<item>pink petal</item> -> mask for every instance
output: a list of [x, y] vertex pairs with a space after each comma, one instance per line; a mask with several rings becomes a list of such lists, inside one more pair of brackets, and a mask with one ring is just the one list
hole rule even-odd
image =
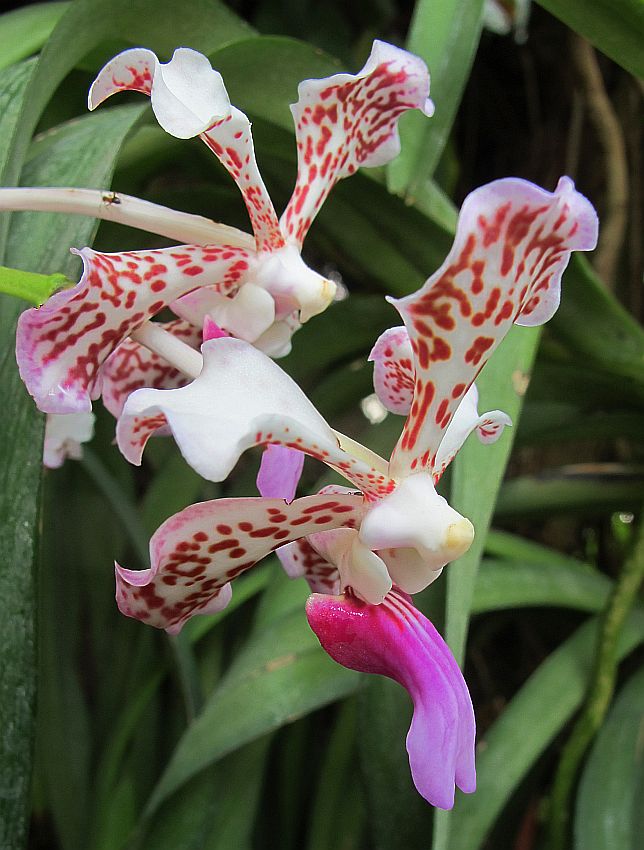
[[368, 605], [350, 596], [333, 597], [314, 594], [307, 601], [307, 618], [323, 647], [339, 664], [354, 670], [384, 675], [398, 682], [410, 692], [414, 705], [413, 719], [406, 739], [413, 781], [419, 793], [433, 805], [446, 809], [453, 807], [455, 785], [468, 794], [475, 790], [474, 742], [475, 723], [471, 700], [461, 673], [449, 649], [433, 626], [412, 604], [410, 598], [400, 591], [392, 590], [380, 606]]
[[54, 413], [91, 411], [91, 400], [97, 398], [101, 391], [100, 367], [121, 342], [135, 329], [181, 295], [197, 287], [218, 281], [222, 292], [232, 291], [240, 285], [250, 269], [250, 255], [242, 249], [223, 247], [178, 246], [173, 248], [117, 254], [99, 254], [88, 247], [76, 252], [83, 258], [84, 270], [80, 282], [72, 288], [54, 294], [42, 307], [26, 310], [19, 319], [16, 340], [16, 352], [21, 376], [41, 411]]
[[119, 609], [126, 615], [176, 634], [194, 614], [213, 613], [226, 605], [230, 598], [229, 582], [275, 549], [315, 528], [333, 528], [343, 525], [354, 511], [361, 511], [363, 500], [359, 495], [317, 496], [302, 497], [288, 505], [281, 499], [222, 499], [193, 505], [171, 517], [158, 528], [150, 542], [150, 568], [142, 571], [128, 570], [116, 564], [116, 596]]
[[379, 399], [386, 409], [393, 413], [404, 415], [409, 413], [412, 404], [415, 378], [412, 347], [406, 327], [395, 327], [387, 330], [379, 337], [368, 358], [370, 362], [374, 362], [374, 389]]
[[[106, 360], [101, 369], [102, 381], [102, 397], [104, 405], [115, 418], [119, 418], [127, 398], [133, 391], [142, 387], [153, 387], [159, 389], [171, 389], [186, 385], [190, 379], [171, 365], [166, 360], [134, 340], [129, 338], [123, 341]], [[180, 319], [160, 324], [165, 331], [174, 335], [198, 351], [203, 336], [198, 328]]]
[[263, 497], [281, 498], [290, 503], [293, 499], [302, 473], [305, 456], [303, 452], [279, 445], [269, 444], [263, 453], [257, 480], [257, 489]]
[[298, 153], [298, 173], [295, 189], [281, 221], [281, 226], [288, 241], [301, 245], [311, 223], [331, 189], [339, 179], [351, 175], [361, 166], [376, 166], [385, 164], [398, 154], [400, 147], [397, 125], [398, 118], [407, 110], [417, 108], [429, 115], [434, 111], [429, 99], [429, 74], [423, 61], [410, 53], [380, 41], [375, 41], [370, 57], [362, 70], [356, 75], [339, 74], [324, 79], [303, 81], [298, 88], [299, 101], [291, 107], [295, 122]]
[[306, 453], [335, 469], [371, 498], [377, 498], [393, 490], [394, 482], [364, 459], [357, 458], [340, 448], [338, 438], [301, 390], [280, 367], [250, 344], [233, 338], [206, 341], [202, 347], [204, 366], [200, 375], [188, 386], [174, 390], [141, 389], [129, 396], [117, 428], [117, 439], [120, 450], [131, 463], [139, 465], [146, 441], [156, 429], [168, 424], [185, 459], [202, 477], [212, 481], [225, 480], [244, 450], [256, 445], [277, 444]]
[[393, 302], [401, 314], [409, 332], [415, 360], [416, 384], [412, 409], [392, 458], [392, 474], [398, 477], [433, 466], [437, 449], [462, 397], [514, 322], [521, 324], [542, 324], [554, 314], [559, 302], [561, 276], [573, 250], [591, 250], [596, 244], [597, 216], [589, 201], [576, 191], [569, 178], [562, 178], [553, 194], [526, 181], [510, 177], [481, 187], [466, 198], [460, 213], [455, 242], [444, 264], [418, 292]]

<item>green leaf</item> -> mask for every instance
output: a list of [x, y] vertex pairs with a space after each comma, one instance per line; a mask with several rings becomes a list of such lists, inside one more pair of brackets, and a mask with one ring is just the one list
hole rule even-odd
[[[613, 382], [616, 374], [631, 382], [636, 382], [641, 386], [644, 381], [644, 330], [607, 289], [595, 274], [586, 258], [575, 254], [565, 275], [560, 306], [549, 325], [555, 336], [576, 354], [582, 356], [585, 364], [611, 375]], [[640, 8], [644, 19], [644, 3], [638, 2]], [[583, 3], [584, 7], [592, 8], [593, 4]]]
[[[515, 696], [479, 743], [477, 759], [477, 792], [471, 795], [458, 795], [453, 815], [457, 828], [451, 831], [448, 850], [478, 850], [502, 809], [521, 780], [582, 703], [591, 669], [597, 633], [597, 622], [592, 620], [581, 627], [545, 660]], [[623, 657], [644, 641], [644, 614], [640, 611], [631, 615], [622, 634], [619, 646], [619, 658]]]
[[544, 606], [568, 607], [589, 612], [599, 611], [605, 603], [611, 586], [611, 581], [599, 573], [589, 572], [583, 567], [560, 564], [536, 563], [484, 559], [478, 572], [471, 610], [472, 614], [502, 609], [523, 607]]
[[590, 464], [588, 469], [574, 467], [550, 471], [547, 476], [522, 476], [506, 482], [501, 489], [496, 508], [495, 516], [499, 519], [530, 516], [535, 517], [558, 515], [562, 513], [582, 514], [586, 516], [604, 514], [608, 511], [618, 511], [636, 508], [641, 504], [644, 493], [644, 470], [640, 467], [631, 468], [627, 467], [608, 468], [603, 471]]
[[[0, 489], [0, 592], [3, 610], [0, 626], [0, 643], [3, 653], [3, 674], [0, 680], [0, 833], [0, 846], [9, 850], [22, 850], [26, 835], [34, 728], [34, 711], [36, 687], [36, 649], [34, 563], [37, 541], [37, 525], [41, 471], [40, 449], [42, 445], [43, 421], [37, 414], [20, 381], [15, 363], [14, 346], [15, 322], [21, 306], [12, 299], [0, 295], [0, 385], [3, 401], [0, 411], [0, 467], [2, 474]], [[34, 69], [33, 63], [25, 63], [0, 72], [0, 173], [4, 174], [10, 146], [24, 94]], [[4, 232], [0, 229], [0, 244]]]
[[[476, 531], [475, 541], [467, 554], [451, 565], [447, 573], [446, 617], [445, 637], [457, 661], [462, 665], [476, 579], [495, 502], [512, 446], [513, 433], [506, 429], [500, 440], [490, 447], [472, 439], [468, 440], [454, 462], [452, 475], [451, 504], [472, 522]], [[500, 408], [509, 414], [516, 426], [521, 409], [528, 375], [531, 369], [539, 339], [539, 329], [514, 326], [501, 344], [477, 380], [482, 409]], [[450, 813], [436, 810], [433, 850], [447, 849], [453, 819]]]
[[639, 0], [560, 0], [536, 0], [542, 6], [565, 23], [572, 29], [587, 39], [596, 47], [624, 68], [636, 76], [644, 77], [644, 55], [642, 48], [644, 37], [644, 4]]
[[324, 653], [308, 626], [303, 610], [298, 609], [254, 633], [236, 659], [228, 674], [207, 702], [202, 712], [188, 728], [179, 743], [145, 810], [145, 816], [149, 817], [167, 797], [193, 776], [228, 753], [253, 740], [320, 707], [355, 691], [360, 681], [359, 675], [334, 664]]
[[33, 54], [41, 48], [62, 16], [70, 6], [70, 2], [46, 2], [12, 10], [0, 17], [0, 69], [8, 67]]
[[479, 42], [483, 4], [482, 0], [418, 0], [407, 41], [407, 49], [423, 58], [428, 65], [431, 75], [431, 96], [436, 106], [435, 115], [429, 119], [417, 111], [402, 116], [400, 123], [402, 153], [387, 167], [388, 184], [391, 191], [403, 194], [410, 200], [432, 176], [448, 138]]
[[644, 835], [642, 831], [641, 806], [644, 790], [644, 752], [642, 745], [644, 714], [644, 668], [641, 668], [622, 688], [595, 742], [582, 775], [577, 798], [574, 829], [575, 850], [632, 850], [641, 845]]
[[[73, 747], [59, 747], [62, 740], [80, 741], [81, 730], [74, 726], [82, 714], [71, 671], [65, 667], [65, 652], [45, 652], [46, 667], [42, 671], [41, 710], [55, 731], [45, 737], [44, 766], [47, 772], [55, 819], [65, 847], [78, 846], [84, 826], [78, 815], [86, 812], [79, 799], [79, 790], [88, 787], [83, 774], [82, 759]], [[120, 146], [140, 114], [139, 108], [121, 107], [108, 114], [87, 116], [52, 134], [45, 153], [40, 154], [37, 147], [23, 173], [25, 181], [46, 185], [104, 186], [108, 184]], [[43, 271], [58, 270], [73, 275], [74, 261], [68, 247], [89, 242], [96, 224], [93, 220], [80, 217], [66, 217], [53, 214], [22, 213], [13, 215], [9, 234], [6, 259], [11, 265]], [[26, 414], [36, 420], [38, 429], [17, 457], [26, 470], [33, 466], [32, 500], [36, 491], [41, 463], [41, 419], [23, 389], [19, 387], [20, 396], [25, 399]], [[23, 576], [27, 574], [24, 565], [28, 559], [13, 557]], [[10, 368], [18, 384], [17, 370], [13, 361]], [[27, 514], [19, 521], [15, 520], [16, 528], [29, 519]], [[45, 563], [42, 570], [47, 571], [52, 565]]]
[[256, 810], [259, 802], [263, 781], [264, 768], [271, 736], [265, 736], [222, 759], [219, 763], [200, 773], [178, 791], [155, 816], [149, 829], [136, 845], [144, 850], [151, 847], [160, 850], [250, 850]]
[[103, 43], [118, 40], [130, 45], [144, 45], [167, 58], [179, 43], [207, 53], [224, 43], [250, 34], [250, 28], [224, 6], [215, 0], [191, 0], [182, 4], [179, 15], [174, 0], [76, 0], [62, 17], [43, 49], [36, 70], [31, 81], [17, 130], [17, 136], [5, 177], [5, 186], [15, 182], [32, 135], [44, 108], [62, 81], [84, 56]]
[[[475, 541], [467, 554], [453, 564], [447, 572], [446, 639], [458, 661], [462, 661], [467, 633], [467, 627], [475, 581], [497, 495], [510, 453], [514, 430], [506, 429], [500, 440], [492, 446], [482, 444], [475, 439], [469, 439], [454, 462], [451, 495], [451, 504], [472, 522], [476, 531]], [[539, 330], [515, 326], [501, 344], [477, 380], [482, 409], [500, 408], [509, 414], [516, 426], [520, 413], [527, 380], [536, 351], [539, 338]]]

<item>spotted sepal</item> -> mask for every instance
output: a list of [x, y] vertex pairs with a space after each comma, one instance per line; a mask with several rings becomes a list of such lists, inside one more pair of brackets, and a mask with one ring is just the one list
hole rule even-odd
[[201, 374], [188, 386], [174, 390], [141, 389], [129, 396], [117, 426], [117, 442], [126, 459], [138, 466], [146, 441], [159, 428], [168, 424], [185, 459], [202, 477], [212, 481], [224, 481], [244, 451], [252, 446], [274, 444], [300, 450], [335, 469], [370, 498], [376, 499], [393, 489], [395, 483], [365, 459], [359, 458], [340, 448], [338, 438], [301, 390], [281, 368], [252, 345], [232, 337], [206, 341], [202, 347], [204, 365]]
[[240, 190], [250, 217], [258, 251], [270, 251], [283, 247], [284, 241], [274, 207], [263, 181], [256, 161], [250, 123], [246, 115], [239, 110], [233, 107], [229, 116], [215, 123], [200, 135], [202, 139], [217, 157], [232, 177]]
[[341, 589], [339, 572], [336, 567], [319, 554], [305, 537], [277, 549], [276, 553], [287, 575], [291, 578], [305, 578], [312, 592], [339, 594]]
[[510, 177], [481, 187], [466, 198], [460, 214], [455, 241], [446, 261], [418, 292], [393, 302], [403, 318], [411, 339], [416, 377], [412, 407], [391, 462], [392, 475], [399, 476], [434, 466], [437, 449], [462, 397], [514, 322], [526, 325], [542, 324], [554, 314], [559, 302], [561, 277], [573, 250], [591, 250], [597, 242], [597, 215], [588, 200], [575, 190], [571, 180], [562, 178], [553, 194], [526, 181]]
[[169, 64], [160, 63], [152, 51], [137, 48], [120, 53], [102, 69], [90, 90], [89, 105], [92, 110], [109, 96], [119, 91], [134, 90], [150, 95], [155, 116], [164, 130], [174, 136], [184, 139], [200, 136], [232, 176], [241, 192], [250, 216], [258, 250], [270, 250], [284, 245], [277, 216], [257, 166], [249, 120], [244, 113], [231, 106], [221, 75], [212, 68], [206, 56], [187, 48], [177, 48]]
[[116, 563], [116, 599], [121, 613], [176, 634], [191, 616], [215, 612], [225, 607], [231, 596], [230, 582], [275, 549], [312, 531], [342, 526], [355, 511], [361, 511], [363, 500], [361, 495], [316, 496], [300, 498], [288, 505], [282, 500], [260, 498], [215, 500], [193, 505], [170, 518], [157, 529], [150, 542], [150, 568], [142, 571], [127, 570]]
[[380, 401], [388, 411], [401, 415], [407, 415], [412, 405], [415, 375], [412, 349], [407, 329], [403, 326], [388, 329], [379, 337], [368, 358], [370, 362], [374, 362], [373, 382], [375, 391]]
[[433, 114], [433, 105], [429, 98], [429, 74], [425, 63], [418, 57], [381, 41], [375, 41], [370, 55], [363, 69], [356, 75], [342, 73], [323, 79], [302, 81], [298, 88], [298, 102], [291, 107], [295, 123], [298, 158], [298, 171], [295, 189], [281, 220], [282, 230], [288, 241], [301, 246], [308, 229], [328, 194], [337, 181], [352, 174], [361, 166], [378, 166], [387, 163], [399, 153], [400, 145], [397, 124], [400, 115], [410, 109], [419, 109], [427, 115]]
[[84, 266], [83, 276], [76, 286], [56, 293], [41, 307], [27, 310], [20, 317], [17, 328], [16, 351], [21, 377], [41, 411], [51, 413], [71, 413], [91, 410], [91, 401], [99, 396], [101, 391], [100, 367], [117, 346], [135, 329], [181, 295], [197, 287], [217, 282], [223, 292], [234, 291], [248, 274], [252, 259], [246, 250], [227, 247], [178, 246], [173, 248], [116, 254], [101, 254], [87, 248], [75, 252], [81, 256]]
[[447, 467], [458, 453], [469, 435], [476, 430], [479, 440], [486, 445], [496, 442], [500, 437], [505, 427], [512, 425], [512, 420], [507, 414], [499, 410], [488, 411], [482, 414], [478, 414], [478, 392], [476, 384], [472, 384], [457, 408], [439, 446], [433, 468], [434, 480], [438, 481]]
[[[101, 368], [102, 382], [102, 399], [105, 406], [115, 418], [119, 418], [126, 400], [130, 393], [142, 387], [153, 387], [159, 389], [172, 389], [186, 385], [190, 379], [174, 367], [169, 362], [135, 340], [126, 338], [107, 359]], [[202, 332], [196, 327], [180, 318], [160, 325], [163, 329], [198, 351], [202, 341]]]

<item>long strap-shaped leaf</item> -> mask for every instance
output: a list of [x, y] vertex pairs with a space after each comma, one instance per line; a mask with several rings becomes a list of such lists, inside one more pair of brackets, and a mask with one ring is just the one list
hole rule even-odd
[[436, 112], [429, 121], [422, 115], [406, 115], [401, 122], [402, 153], [388, 166], [388, 182], [391, 190], [413, 198], [432, 175], [447, 141], [478, 45], [482, 22], [483, 0], [418, 0], [407, 41], [407, 49], [423, 58], [428, 64], [431, 75], [431, 95], [436, 105]]
[[[36, 675], [34, 592], [33, 569], [40, 474], [40, 459], [33, 457], [32, 447], [42, 439], [42, 425], [20, 382], [13, 355], [13, 329], [19, 306], [8, 298], [0, 298], [0, 386], [3, 402], [0, 406], [0, 467], [2, 477], [0, 487], [0, 594], [4, 613], [0, 621], [0, 644], [3, 654], [2, 675], [0, 679], [0, 845], [8, 850], [22, 848], [25, 839], [31, 771]], [[33, 63], [24, 63], [0, 74], [0, 174], [6, 161], [25, 90], [34, 69]]]

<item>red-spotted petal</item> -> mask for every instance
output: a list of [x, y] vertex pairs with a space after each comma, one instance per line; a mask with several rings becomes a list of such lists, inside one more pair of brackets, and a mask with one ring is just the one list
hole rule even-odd
[[351, 596], [332, 597], [315, 594], [307, 601], [307, 617], [322, 646], [335, 661], [351, 669], [383, 675], [393, 679], [407, 689], [414, 703], [414, 713], [407, 739], [407, 744], [413, 781], [419, 793], [433, 805], [445, 809], [453, 807], [455, 785], [467, 793], [473, 792], [476, 784], [474, 758], [475, 721], [471, 702], [465, 681], [449, 649], [431, 623], [413, 606], [409, 597], [400, 591], [392, 590], [381, 605], [368, 605]]
[[352, 174], [361, 166], [376, 166], [385, 164], [398, 154], [400, 147], [397, 125], [398, 117], [408, 110], [416, 108], [431, 116], [434, 107], [429, 99], [429, 75], [424, 62], [410, 53], [380, 41], [375, 41], [370, 57], [362, 70], [356, 75], [340, 74], [324, 79], [303, 81], [298, 88], [299, 101], [291, 107], [295, 122], [298, 153], [298, 174], [294, 192], [281, 220], [282, 229], [288, 241], [301, 245], [311, 223], [331, 189], [338, 180]]
[[476, 385], [472, 384], [458, 406], [446, 431], [437, 452], [433, 469], [434, 479], [438, 480], [461, 448], [468, 436], [475, 430], [480, 441], [487, 445], [497, 441], [502, 434], [504, 427], [512, 425], [512, 421], [508, 415], [499, 410], [489, 411], [479, 416], [478, 409], [478, 391]]
[[16, 351], [21, 376], [41, 411], [53, 413], [91, 411], [91, 400], [97, 398], [101, 391], [100, 366], [122, 341], [135, 329], [181, 295], [197, 287], [217, 282], [223, 292], [232, 291], [242, 283], [249, 270], [252, 258], [245, 250], [227, 247], [178, 246], [174, 248], [117, 254], [100, 254], [88, 248], [78, 251], [84, 262], [84, 271], [79, 283], [72, 288], [56, 293], [41, 307], [27, 310], [20, 317], [17, 330]]
[[[134, 340], [128, 338], [118, 346], [105, 362], [101, 370], [102, 378], [102, 398], [105, 406], [115, 418], [119, 418], [127, 397], [135, 390], [144, 387], [153, 387], [159, 389], [171, 389], [186, 385], [190, 380], [186, 375], [175, 368], [166, 360]], [[202, 334], [198, 328], [180, 319], [160, 324], [164, 330], [180, 339], [195, 350], [199, 350], [202, 340]]]
[[303, 497], [288, 505], [281, 499], [224, 499], [195, 504], [168, 519], [157, 529], [150, 542], [150, 569], [134, 571], [116, 565], [116, 597], [119, 608], [124, 614], [176, 634], [188, 619], [195, 614], [213, 613], [226, 605], [230, 598], [229, 582], [274, 550], [314, 529], [333, 528], [343, 525], [354, 512], [362, 510], [363, 498], [359, 495], [316, 496]]
[[[300, 389], [280, 367], [250, 344], [231, 338], [206, 341], [202, 347], [204, 365], [201, 374], [188, 386], [174, 390], [141, 389], [129, 396], [117, 428], [117, 441], [124, 456], [132, 463], [139, 464], [146, 441], [156, 429], [168, 424], [186, 461], [206, 480], [220, 481], [226, 478], [243, 452], [250, 446], [276, 444], [300, 450], [336, 469], [354, 485], [372, 498], [376, 498], [393, 489], [394, 484], [386, 474], [386, 463], [371, 453], [367, 459], [356, 457], [340, 447], [338, 438]], [[381, 469], [373, 468], [373, 459], [380, 460]]]
[[241, 192], [250, 217], [258, 251], [268, 251], [283, 247], [284, 241], [274, 207], [260, 174], [255, 156], [250, 123], [246, 115], [239, 110], [233, 107], [230, 116], [215, 123], [201, 134], [201, 138], [215, 154], [235, 181]]
[[379, 399], [386, 409], [396, 414], [407, 415], [412, 405], [415, 377], [412, 347], [406, 327], [395, 327], [387, 330], [379, 337], [370, 354], [368, 360], [374, 362], [374, 389]]
[[105, 66], [90, 90], [89, 103], [91, 110], [117, 91], [136, 90], [150, 95], [155, 116], [165, 131], [183, 140], [199, 135], [215, 154], [236, 182], [249, 212], [258, 250], [268, 250], [281, 247], [284, 243], [277, 216], [257, 166], [249, 120], [246, 115], [231, 105], [221, 76], [211, 66], [206, 56], [187, 48], [178, 48], [169, 63], [163, 65], [150, 50], [134, 49], [121, 53]]
[[434, 466], [436, 451], [462, 397], [513, 323], [537, 325], [549, 319], [558, 307], [561, 277], [573, 250], [591, 250], [597, 242], [597, 215], [588, 200], [576, 191], [570, 179], [563, 177], [553, 194], [523, 180], [511, 178], [490, 183], [467, 196], [460, 214], [454, 245], [444, 264], [417, 293], [393, 302], [403, 317], [410, 336], [415, 361], [416, 383], [411, 411], [392, 457], [391, 473], [397, 477]]
[[321, 556], [305, 537], [277, 549], [276, 553], [285, 571], [290, 578], [305, 578], [312, 592], [316, 592], [328, 594], [339, 594], [341, 589], [339, 573], [336, 566], [327, 561], [325, 557]]

